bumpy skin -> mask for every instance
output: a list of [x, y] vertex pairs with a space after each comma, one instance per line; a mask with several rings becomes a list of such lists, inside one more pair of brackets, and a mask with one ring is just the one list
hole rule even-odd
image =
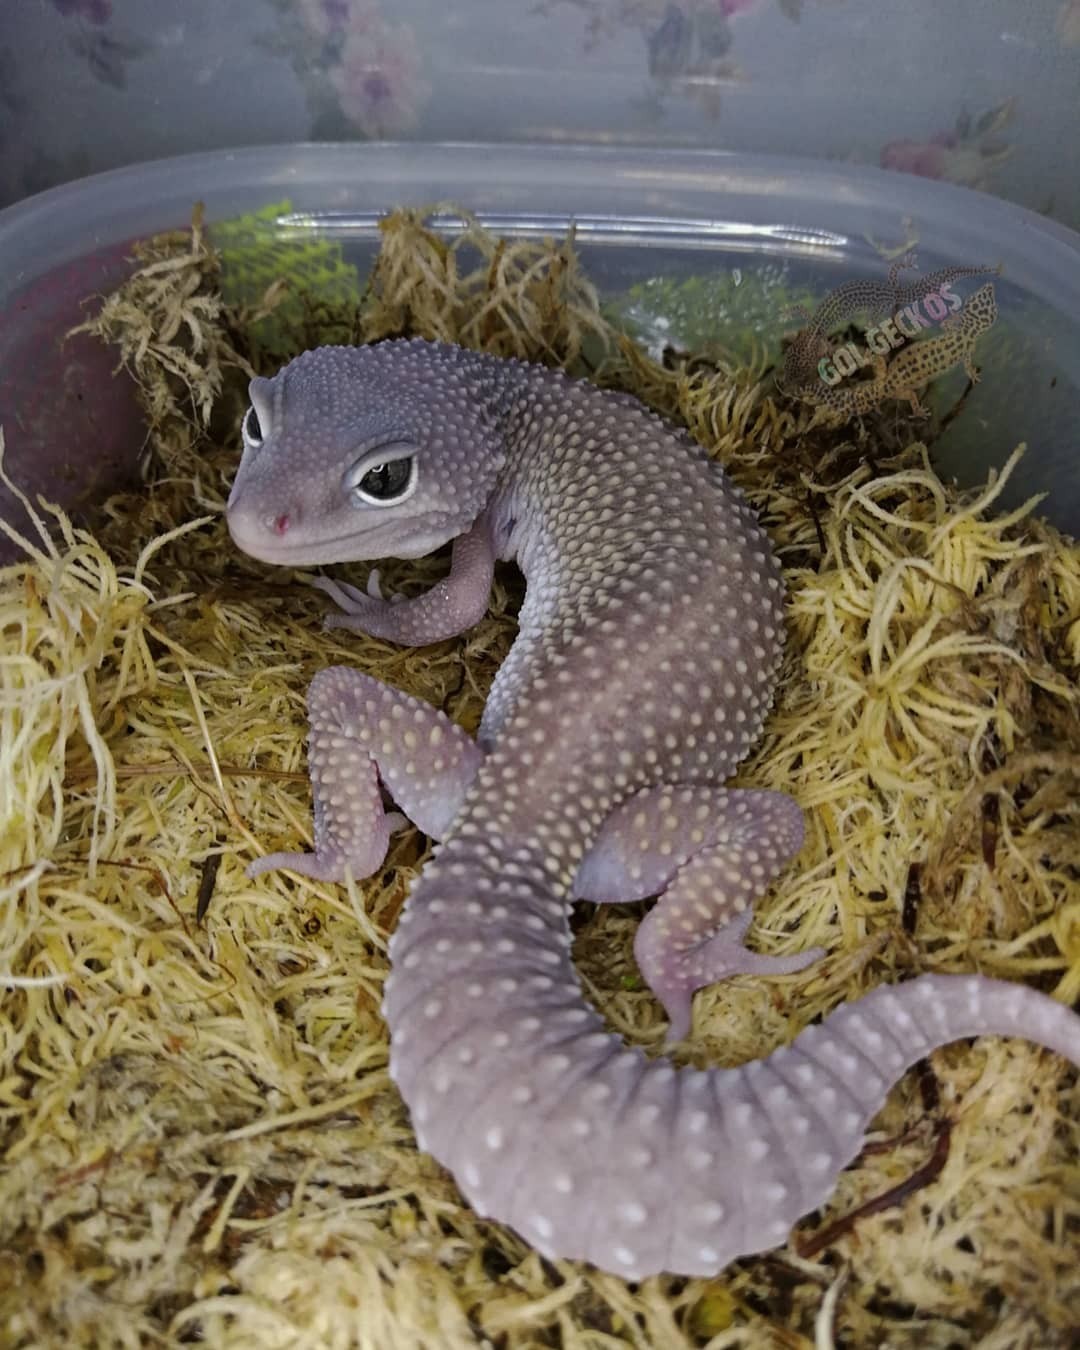
[[[757, 735], [771, 698], [783, 641], [781, 573], [750, 508], [699, 448], [641, 407], [545, 370], [418, 342], [394, 342], [363, 349], [326, 348], [300, 356], [273, 379], [253, 381], [254, 422], [228, 508], [237, 544], [265, 560], [301, 563], [419, 553], [460, 536], [450, 577], [431, 597], [394, 603], [357, 590], [328, 586], [347, 610], [338, 620], [392, 639], [427, 641], [471, 623], [483, 607], [495, 555], [517, 558], [529, 582], [517, 641], [495, 680], [476, 745], [435, 710], [343, 667], [321, 672], [310, 689], [316, 852], [263, 858], [251, 871], [282, 865], [325, 878], [377, 868], [393, 821], [379, 804], [379, 776], [400, 807], [443, 842], [414, 889], [393, 939], [384, 1008], [391, 1034], [391, 1073], [410, 1109], [419, 1144], [447, 1166], [476, 1210], [512, 1225], [547, 1256], [583, 1258], [633, 1279], [663, 1270], [711, 1275], [733, 1259], [783, 1242], [793, 1221], [828, 1198], [838, 1171], [859, 1152], [866, 1126], [905, 1067], [941, 1043], [985, 1032], [1025, 1035], [1080, 1061], [1080, 1018], [1033, 990], [977, 977], [932, 977], [875, 990], [759, 1063], [716, 1072], [684, 1071], [625, 1047], [584, 1000], [570, 959], [569, 901], [583, 894], [610, 901], [665, 891], [636, 944], [643, 970], [683, 1034], [693, 988], [732, 971], [795, 969], [815, 954], [770, 960], [741, 947], [752, 899], [801, 844], [799, 809], [780, 793], [726, 791], [722, 784]], [[352, 490], [367, 465], [408, 454], [416, 471], [401, 502], [371, 505]]]
[[938, 337], [917, 342], [902, 349], [887, 365], [882, 357], [875, 357], [873, 379], [846, 386], [828, 386], [821, 381], [800, 395], [805, 400], [844, 418], [868, 412], [886, 399], [907, 398], [915, 415], [926, 416], [929, 412], [919, 401], [918, 390], [957, 364], [962, 364], [970, 380], [977, 384], [980, 375], [974, 364], [974, 346], [978, 337], [993, 325], [998, 313], [993, 283], [987, 283], [975, 292], [958, 313], [942, 323], [943, 333]]

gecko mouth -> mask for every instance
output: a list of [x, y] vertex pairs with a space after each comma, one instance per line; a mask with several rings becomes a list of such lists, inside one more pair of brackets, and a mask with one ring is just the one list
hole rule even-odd
[[295, 534], [299, 524], [298, 513], [282, 512], [273, 516], [251, 510], [241, 503], [228, 505], [226, 517], [230, 535], [241, 550], [260, 561], [270, 564], [293, 566], [312, 566], [355, 561], [369, 561], [389, 557], [411, 559], [425, 556], [437, 550], [457, 532], [453, 529], [432, 530], [415, 517], [406, 536], [401, 534], [401, 522], [390, 528], [387, 523], [360, 531], [353, 528], [301, 540]]
[[230, 535], [241, 550], [260, 561], [280, 565], [318, 565], [356, 559], [358, 555], [356, 535], [344, 532], [302, 541], [288, 536], [296, 525], [296, 517], [286, 511], [270, 518], [230, 505], [226, 517]]

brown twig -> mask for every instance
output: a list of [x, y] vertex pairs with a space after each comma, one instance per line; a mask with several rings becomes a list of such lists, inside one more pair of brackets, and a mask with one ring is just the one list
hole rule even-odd
[[902, 915], [902, 926], [905, 933], [911, 936], [915, 931], [919, 906], [921, 899], [921, 877], [922, 865], [918, 862], [912, 862], [909, 866], [905, 888]]
[[177, 917], [187, 937], [191, 938], [191, 933], [185, 918], [172, 896], [166, 879], [162, 870], [154, 865], [137, 863], [127, 859], [99, 859], [100, 865], [125, 870], [135, 870], [144, 872], [151, 876], [157, 883], [168, 904]]
[[214, 891], [222, 856], [219, 852], [210, 855], [204, 860], [198, 889], [195, 914], [196, 922], [201, 924], [209, 907]]
[[942, 1120], [937, 1123], [934, 1148], [929, 1158], [902, 1182], [866, 1202], [847, 1214], [826, 1225], [808, 1238], [798, 1240], [796, 1244], [798, 1255], [804, 1259], [811, 1259], [840, 1238], [852, 1231], [859, 1220], [897, 1206], [910, 1196], [931, 1183], [941, 1172], [948, 1157], [951, 1135], [951, 1121]]

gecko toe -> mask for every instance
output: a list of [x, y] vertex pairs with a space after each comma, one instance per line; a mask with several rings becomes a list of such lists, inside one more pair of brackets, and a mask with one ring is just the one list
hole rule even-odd
[[330, 881], [340, 880], [345, 865], [337, 856], [316, 853], [283, 851], [266, 855], [251, 862], [244, 872], [248, 879], [252, 880], [266, 872], [277, 870], [289, 870], [315, 880]]

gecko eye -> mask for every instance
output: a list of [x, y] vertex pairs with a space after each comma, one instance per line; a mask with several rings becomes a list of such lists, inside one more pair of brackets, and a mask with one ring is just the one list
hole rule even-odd
[[345, 479], [345, 486], [358, 503], [385, 505], [399, 503], [410, 495], [416, 486], [417, 478], [415, 458], [411, 455], [389, 456], [395, 447], [383, 446], [378, 455], [367, 456], [350, 470]]
[[263, 436], [261, 425], [254, 406], [249, 406], [242, 423], [242, 434], [246, 442], [256, 447], [262, 444]]
[[390, 461], [373, 466], [367, 471], [357, 485], [357, 490], [362, 495], [380, 501], [395, 500], [403, 495], [410, 483], [413, 472], [414, 462], [411, 458]]

